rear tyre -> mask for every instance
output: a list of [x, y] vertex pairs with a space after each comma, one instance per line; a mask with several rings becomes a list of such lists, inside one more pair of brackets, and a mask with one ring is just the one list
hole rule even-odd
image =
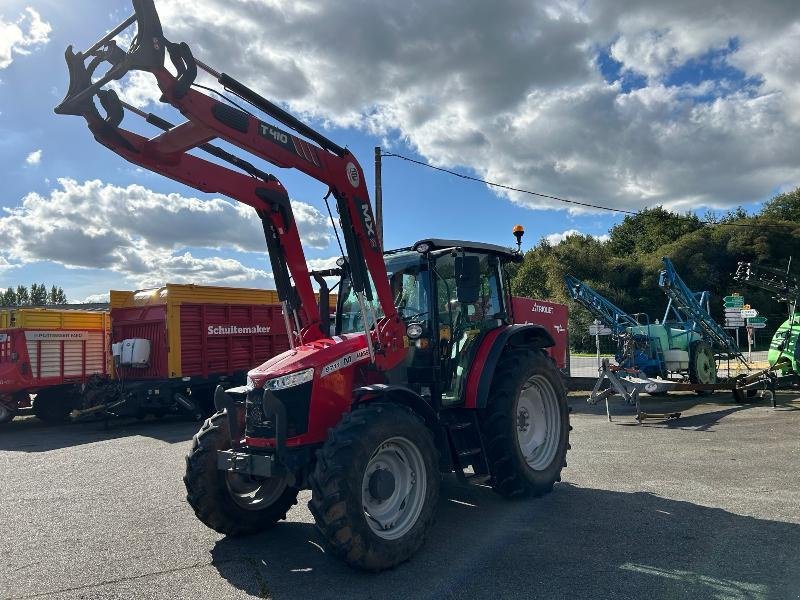
[[297, 503], [298, 489], [288, 485], [284, 478], [258, 478], [245, 476], [217, 469], [217, 450], [226, 450], [231, 448], [226, 412], [219, 412], [206, 420], [199, 432], [194, 436], [192, 447], [186, 458], [186, 472], [183, 479], [187, 490], [187, 500], [200, 520], [210, 528], [220, 533], [232, 536], [251, 534], [266, 530], [285, 518], [288, 510]]
[[503, 355], [493, 376], [488, 406], [482, 419], [482, 427], [491, 477], [490, 482], [494, 491], [505, 497], [541, 496], [551, 491], [555, 482], [559, 481], [562, 468], [566, 466], [566, 454], [569, 447], [569, 412], [566, 391], [559, 373], [541, 350], [510, 350]]
[[318, 452], [315, 470], [311, 477], [312, 499], [309, 505], [317, 525], [331, 552], [353, 567], [370, 571], [379, 571], [393, 567], [409, 559], [421, 546], [432, 523], [439, 493], [440, 477], [437, 452], [431, 432], [411, 410], [399, 405], [375, 403], [348, 413], [330, 433], [325, 445]]
[[[691, 383], [708, 384], [715, 384], [717, 381], [717, 371], [713, 351], [709, 344], [701, 340], [692, 343], [690, 346], [689, 378]], [[697, 390], [695, 393], [700, 396], [710, 395], [713, 392], [706, 390]]]
[[69, 389], [60, 389], [44, 390], [37, 393], [32, 405], [32, 410], [35, 416], [44, 421], [50, 423], [62, 423], [67, 421], [70, 414], [73, 409], [73, 395]]

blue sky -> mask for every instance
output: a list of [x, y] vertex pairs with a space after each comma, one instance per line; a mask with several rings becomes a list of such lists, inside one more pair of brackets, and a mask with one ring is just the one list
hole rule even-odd
[[[481, 2], [443, 3], [403, 11], [391, 5], [353, 7], [346, 3], [250, 3], [210, 0], [158, 2], [167, 37], [191, 44], [202, 59], [239, 77], [304, 117], [358, 157], [372, 186], [373, 147], [377, 145], [430, 163], [515, 186], [630, 210], [662, 203], [678, 210], [726, 210], [741, 204], [754, 211], [764, 199], [800, 183], [797, 140], [800, 112], [796, 88], [798, 17], [792, 3], [778, 3], [754, 16], [747, 3], [733, 3], [723, 22], [701, 2], [671, 8], [644, 2], [632, 12], [617, 2], [510, 2], [488, 13]], [[135, 168], [95, 142], [81, 119], [52, 113], [68, 86], [63, 51], [69, 43], [83, 49], [130, 12], [128, 1], [6, 0], [0, 14], [0, 100], [0, 176], [2, 180], [0, 231], [7, 243], [0, 251], [0, 286], [45, 281], [63, 286], [71, 300], [173, 280], [269, 287], [268, 260], [258, 241], [246, 240], [256, 230], [249, 216], [230, 204]], [[429, 236], [473, 239], [510, 245], [513, 224], [526, 226], [525, 247], [571, 230], [601, 236], [620, 218], [610, 213], [574, 213], [530, 197], [504, 196], [483, 186], [386, 157], [383, 173], [386, 246], [395, 248]], [[309, 259], [326, 260], [337, 253], [325, 223], [324, 186], [299, 173], [272, 168], [299, 204]], [[158, 105], [145, 81], [121, 82], [121, 93], [173, 121], [179, 117]], [[351, 36], [335, 36], [348, 23]], [[216, 204], [192, 204], [192, 197]]]

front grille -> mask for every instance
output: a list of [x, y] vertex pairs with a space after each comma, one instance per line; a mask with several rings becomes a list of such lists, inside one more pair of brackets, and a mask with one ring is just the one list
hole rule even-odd
[[[293, 437], [307, 432], [312, 388], [312, 381], [298, 386], [278, 391], [273, 393], [286, 408], [287, 420], [287, 437]], [[275, 429], [274, 416], [266, 420], [263, 413], [262, 402], [263, 390], [257, 389], [248, 393], [246, 404], [246, 433], [247, 437], [270, 438], [275, 438]]]

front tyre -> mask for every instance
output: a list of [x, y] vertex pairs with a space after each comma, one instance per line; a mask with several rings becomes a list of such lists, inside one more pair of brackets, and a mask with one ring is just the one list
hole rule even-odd
[[371, 571], [379, 571], [396, 566], [411, 557], [421, 546], [432, 523], [439, 492], [440, 479], [437, 451], [430, 431], [412, 411], [400, 405], [376, 403], [349, 412], [330, 433], [325, 445], [318, 452], [315, 470], [311, 477], [312, 499], [309, 505], [318, 527], [332, 553], [354, 567]]
[[562, 468], [566, 466], [566, 454], [569, 447], [569, 412], [566, 390], [559, 372], [542, 350], [510, 350], [500, 360], [493, 376], [488, 405], [482, 419], [482, 425], [491, 477], [490, 483], [494, 491], [505, 497], [541, 496], [551, 491], [555, 482], [559, 481]]
[[287, 485], [285, 478], [256, 478], [217, 469], [217, 451], [231, 448], [226, 412], [218, 412], [210, 417], [194, 437], [192, 447], [186, 458], [186, 469], [184, 480], [187, 491], [187, 500], [200, 520], [210, 528], [220, 533], [233, 536], [261, 532], [271, 527], [280, 520], [285, 519], [287, 511], [297, 503], [298, 489]]

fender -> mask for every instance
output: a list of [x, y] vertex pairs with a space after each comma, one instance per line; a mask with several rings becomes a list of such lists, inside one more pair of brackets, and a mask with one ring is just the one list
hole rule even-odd
[[543, 326], [532, 324], [517, 324], [501, 327], [489, 332], [483, 339], [474, 358], [466, 386], [465, 408], [483, 408], [487, 405], [490, 388], [495, 369], [504, 350], [508, 347], [544, 349], [554, 346], [555, 342], [550, 333]]
[[435, 431], [439, 424], [437, 414], [427, 401], [409, 388], [399, 385], [374, 384], [355, 389], [353, 393], [353, 406], [372, 401], [386, 400], [407, 406], [422, 417], [428, 427]]

